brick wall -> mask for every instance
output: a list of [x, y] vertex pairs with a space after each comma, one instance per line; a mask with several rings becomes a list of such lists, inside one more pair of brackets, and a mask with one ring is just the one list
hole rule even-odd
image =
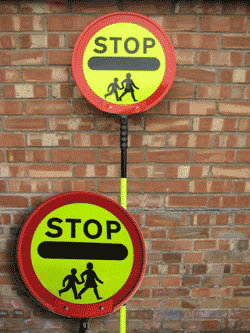
[[[128, 181], [128, 209], [138, 221], [146, 241], [148, 259], [146, 273], [140, 288], [127, 305], [127, 332], [206, 332], [211, 331], [246, 332], [250, 325], [250, 252], [249, 248], [250, 226], [250, 134], [250, 87], [250, 28], [249, 7], [248, 3], [194, 2], [128, 1], [75, 1], [57, 0], [56, 2], [2, 1], [0, 5], [0, 115], [0, 192], [0, 332], [77, 332], [78, 320], [60, 317], [37, 305], [25, 290], [16, 273], [14, 249], [19, 230], [30, 212], [49, 197], [68, 191], [91, 191], [103, 194], [119, 202], [120, 153], [119, 146], [119, 117], [106, 114], [96, 109], [82, 97], [73, 80], [71, 58], [75, 42], [81, 31], [98, 16], [115, 11], [135, 11], [149, 16], [164, 28], [174, 43], [177, 61], [177, 71], [174, 83], [168, 95], [159, 105], [144, 113], [129, 118]], [[119, 311], [90, 321], [90, 329], [92, 333], [119, 332]]]

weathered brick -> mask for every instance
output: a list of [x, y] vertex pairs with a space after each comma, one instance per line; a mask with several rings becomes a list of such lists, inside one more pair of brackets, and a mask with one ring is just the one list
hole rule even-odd
[[246, 32], [246, 18], [244, 17], [229, 17], [231, 16], [225, 17], [211, 16], [209, 17], [201, 17], [200, 22], [200, 31], [213, 32]]
[[169, 237], [172, 238], [176, 239], [183, 238], [183, 239], [190, 238], [194, 239], [199, 238], [207, 238], [209, 237], [207, 228], [185, 228], [181, 227], [179, 228], [171, 228], [169, 231]]
[[185, 118], [172, 119], [170, 118], [148, 118], [146, 122], [146, 130], [149, 131], [189, 131], [190, 129], [190, 124], [189, 119]]
[[187, 296], [191, 293], [190, 292], [188, 289], [182, 288], [166, 288], [162, 289], [160, 288], [158, 289], [153, 289], [152, 292], [152, 296], [155, 297], [163, 297], [165, 296], [170, 297]]
[[[135, 0], [133, 3], [129, 0], [124, 0], [123, 6], [123, 10], [128, 11], [135, 11], [144, 14], [161, 14], [159, 15], [167, 14], [171, 14], [172, 12], [172, 4], [170, 3], [163, 3], [159, 0], [153, 0], [149, 2], [145, 5], [139, 0]], [[106, 2], [105, 5], [106, 7]]]
[[244, 36], [223, 36], [222, 43], [223, 48], [241, 49], [249, 49], [250, 45], [250, 37]]
[[0, 66], [12, 66], [29, 65], [27, 66], [34, 65], [43, 65], [45, 64], [45, 60], [44, 53], [41, 51], [20, 51], [14, 50], [16, 51], [0, 51]]
[[216, 73], [214, 69], [208, 69], [188, 68], [177, 68], [175, 78], [176, 82], [180, 82], [184, 81], [191, 82], [199, 82], [197, 83], [206, 82], [216, 82]]
[[146, 158], [149, 162], [152, 161], [158, 160], [158, 162], [172, 162], [170, 163], [179, 162], [189, 162], [189, 152], [188, 152], [185, 150], [152, 150], [147, 152], [147, 156]]
[[207, 102], [203, 101], [195, 102], [197, 101], [191, 102], [179, 102], [171, 101], [170, 106], [170, 113], [176, 115], [180, 115], [184, 114], [193, 115], [197, 114], [198, 115], [207, 115], [215, 114], [215, 103], [213, 102]]
[[[112, 0], [107, 3], [107, 2], [103, 0], [99, 0], [98, 2], [92, 1], [84, 2], [80, 2], [77, 0], [72, 0], [72, 13], [77, 14], [82, 13], [86, 14], [87, 13], [96, 14], [100, 13], [104, 14], [119, 11], [119, 9], [117, 1], [113, 0]], [[127, 11], [126, 6], [130, 6], [132, 4], [128, 3], [127, 5], [126, 0], [123, 5], [124, 7], [123, 11]], [[134, 6], [136, 6], [136, 0], [134, 4], [133, 2], [133, 9], [134, 11]], [[154, 6], [150, 7], [154, 9]], [[138, 9], [140, 8], [138, 5]], [[130, 9], [127, 10], [130, 11]], [[150, 8], [149, 11], [150, 13]]]
[[165, 192], [171, 193], [176, 192], [180, 193], [189, 191], [188, 190], [188, 183], [185, 181], [146, 181], [144, 184], [144, 192], [158, 192], [158, 193], [162, 192], [166, 193]]
[[92, 21], [96, 18], [94, 15], [80, 15], [62, 16], [64, 17], [60, 16], [52, 15], [54, 16], [48, 16], [48, 31], [72, 31], [74, 30], [81, 31]]
[[178, 48], [197, 49], [201, 48], [204, 49], [216, 49], [219, 47], [219, 43], [220, 37], [216, 35], [212, 34], [204, 34], [192, 33], [188, 34], [180, 33], [173, 33], [173, 38], [172, 36], [174, 47]]
[[39, 101], [31, 101], [27, 102], [26, 109], [27, 114], [54, 114], [68, 114], [69, 112], [69, 101], [59, 101], [45, 100], [41, 101], [37, 100]]
[[166, 199], [166, 205], [167, 207], [171, 206], [176, 207], [204, 207], [207, 205], [207, 201], [208, 201], [207, 197], [197, 196], [168, 196]]

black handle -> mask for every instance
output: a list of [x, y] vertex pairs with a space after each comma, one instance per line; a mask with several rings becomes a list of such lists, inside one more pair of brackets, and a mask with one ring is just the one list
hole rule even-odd
[[88, 328], [89, 318], [81, 318], [80, 321], [80, 326], [79, 333], [87, 333], [89, 332]]

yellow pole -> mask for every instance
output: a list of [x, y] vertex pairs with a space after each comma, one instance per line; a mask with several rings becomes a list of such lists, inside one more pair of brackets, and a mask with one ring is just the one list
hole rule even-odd
[[[127, 209], [127, 178], [120, 178], [120, 202], [121, 206], [125, 209]], [[122, 305], [120, 309], [120, 333], [126, 333], [126, 305]]]

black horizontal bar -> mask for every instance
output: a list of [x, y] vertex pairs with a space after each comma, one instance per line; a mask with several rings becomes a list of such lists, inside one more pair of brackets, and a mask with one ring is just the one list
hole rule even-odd
[[122, 244], [96, 243], [70, 242], [54, 242], [46, 241], [38, 245], [38, 253], [42, 258], [49, 259], [77, 259], [81, 260], [85, 259], [88, 260], [123, 260], [128, 256], [128, 251], [126, 247]]
[[90, 69], [95, 70], [123, 70], [130, 71], [128, 70], [143, 71], [153, 71], [157, 70], [160, 66], [160, 62], [157, 58], [151, 57], [91, 57], [88, 61], [88, 65]]

